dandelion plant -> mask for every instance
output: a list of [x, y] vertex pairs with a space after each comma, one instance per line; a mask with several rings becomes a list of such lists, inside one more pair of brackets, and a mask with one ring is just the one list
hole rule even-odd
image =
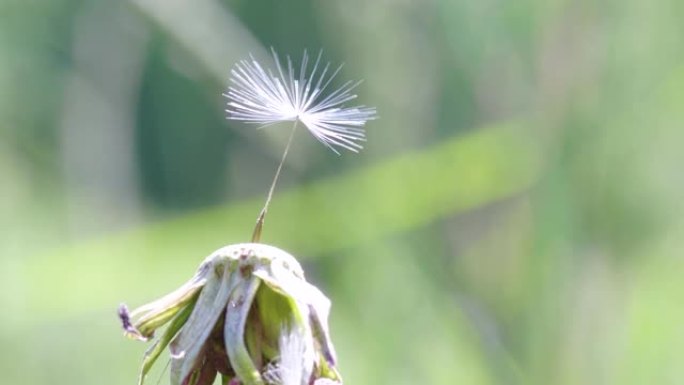
[[146, 375], [163, 351], [169, 347], [171, 385], [212, 385], [219, 374], [224, 385], [306, 385], [343, 384], [336, 366], [337, 360], [327, 321], [331, 304], [329, 299], [317, 288], [306, 281], [302, 268], [293, 256], [278, 248], [259, 243], [264, 220], [277, 181], [299, 122], [317, 139], [336, 153], [341, 149], [357, 152], [365, 138], [363, 127], [367, 121], [376, 118], [375, 109], [366, 107], [345, 107], [344, 104], [356, 98], [352, 92], [359, 82], [348, 82], [327, 93], [341, 66], [332, 72], [329, 64], [322, 65], [320, 52], [310, 71], [308, 54], [304, 53], [298, 74], [294, 69], [291, 59], [287, 56], [287, 66], [284, 70], [274, 50], [275, 72], [267, 70], [252, 57], [237, 63], [231, 72], [231, 84], [226, 93], [228, 118], [265, 126], [281, 122], [293, 122], [291, 133], [254, 230], [251, 243], [231, 245], [219, 249], [207, 257], [190, 280], [177, 289], [157, 300], [129, 312], [124, 304], [118, 311], [126, 336], [143, 341], [153, 338], [155, 331], [167, 325], [162, 334], [145, 353], [138, 383], [142, 385]]

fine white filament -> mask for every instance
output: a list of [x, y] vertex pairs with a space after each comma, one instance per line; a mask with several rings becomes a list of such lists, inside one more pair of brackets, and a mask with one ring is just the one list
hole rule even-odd
[[291, 58], [287, 57], [287, 69], [283, 68], [276, 52], [272, 50], [277, 74], [263, 68], [251, 55], [249, 60], [243, 60], [236, 64], [231, 71], [230, 85], [224, 96], [228, 99], [227, 106], [228, 119], [242, 121], [265, 126], [286, 121], [301, 122], [315, 138], [338, 154], [337, 147], [356, 152], [362, 148], [361, 142], [365, 141], [365, 133], [363, 127], [367, 121], [376, 118], [376, 109], [364, 106], [345, 107], [344, 104], [356, 98], [352, 92], [361, 82], [347, 81], [338, 88], [329, 92], [325, 92], [342, 67], [330, 71], [330, 62], [322, 66], [321, 61], [322, 52], [318, 54], [310, 72], [309, 69], [309, 58], [305, 50], [298, 73], [293, 66]]

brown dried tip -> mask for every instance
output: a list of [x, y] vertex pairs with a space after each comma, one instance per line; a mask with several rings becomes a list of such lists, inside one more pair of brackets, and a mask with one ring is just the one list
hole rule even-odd
[[145, 341], [147, 340], [133, 325], [130, 319], [129, 311], [126, 305], [122, 303], [118, 309], [118, 315], [120, 320], [122, 324], [122, 328], [124, 329], [124, 333], [126, 336]]

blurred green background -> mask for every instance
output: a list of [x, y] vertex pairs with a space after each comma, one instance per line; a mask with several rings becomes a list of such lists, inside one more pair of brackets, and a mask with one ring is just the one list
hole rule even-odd
[[[0, 382], [7, 384], [134, 384], [146, 344], [123, 339], [115, 311], [121, 301], [136, 306], [164, 294], [189, 278], [205, 255], [226, 244], [247, 241], [289, 132], [274, 126], [264, 130], [225, 120], [223, 92], [232, 65], [249, 54], [265, 58], [269, 47], [299, 59], [305, 47], [345, 66], [339, 79], [365, 79], [358, 91], [362, 103], [377, 107], [381, 118], [367, 124], [368, 142], [363, 153], [336, 156], [300, 129], [267, 220], [263, 240], [286, 250], [301, 259], [309, 277], [333, 299], [331, 326], [346, 384], [684, 384], [684, 150], [684, 2], [677, 0], [538, 1], [283, 0], [0, 0]], [[153, 385], [162, 374], [161, 365], [149, 378]]]

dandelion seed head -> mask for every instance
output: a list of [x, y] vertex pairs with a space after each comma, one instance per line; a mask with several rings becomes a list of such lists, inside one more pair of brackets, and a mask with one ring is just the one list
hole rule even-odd
[[352, 92], [361, 82], [347, 81], [336, 89], [330, 91], [329, 86], [343, 66], [331, 71], [330, 63], [323, 65], [321, 61], [322, 50], [311, 67], [308, 53], [304, 52], [299, 70], [295, 69], [290, 56], [286, 57], [284, 67], [276, 52], [272, 50], [276, 71], [266, 69], [250, 55], [250, 60], [243, 60], [237, 63], [231, 71], [230, 84], [226, 93], [228, 119], [266, 126], [281, 122], [301, 122], [315, 138], [338, 154], [338, 148], [359, 152], [365, 139], [364, 124], [377, 117], [375, 108], [363, 106], [347, 107], [344, 105], [358, 96]]

